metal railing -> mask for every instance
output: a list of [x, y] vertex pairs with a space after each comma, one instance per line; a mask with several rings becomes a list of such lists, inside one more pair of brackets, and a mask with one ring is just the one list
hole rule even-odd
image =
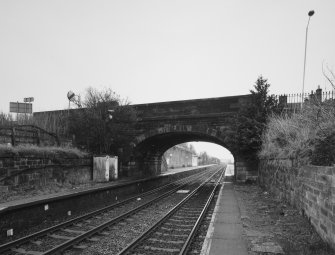
[[305, 103], [309, 102], [318, 103], [326, 102], [326, 101], [335, 99], [335, 90], [326, 91], [322, 91], [322, 90], [323, 89], [319, 88], [315, 91], [311, 91], [311, 93], [305, 93], [287, 94], [277, 95], [275, 96], [278, 101], [279, 105], [285, 110], [292, 111], [299, 111]]

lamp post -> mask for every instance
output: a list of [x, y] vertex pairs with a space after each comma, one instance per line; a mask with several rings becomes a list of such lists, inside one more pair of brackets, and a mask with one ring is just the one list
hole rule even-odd
[[75, 93], [71, 91], [70, 90], [67, 94], [68, 102], [69, 100], [68, 107], [68, 117], [70, 112], [70, 105], [71, 107], [70, 103], [72, 99], [73, 100], [75, 96]]
[[303, 77], [302, 93], [301, 102], [301, 108], [302, 108], [304, 97], [304, 92], [305, 76], [306, 59], [307, 45], [308, 30], [310, 19], [314, 14], [315, 13], [314, 10], [312, 10], [308, 12], [308, 17], [309, 15], [308, 22], [306, 28], [305, 41], [305, 45], [304, 60]]

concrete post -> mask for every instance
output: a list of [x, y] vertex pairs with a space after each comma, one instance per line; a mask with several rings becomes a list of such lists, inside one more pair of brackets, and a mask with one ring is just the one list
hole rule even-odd
[[316, 91], [316, 98], [319, 103], [323, 102], [322, 101], [322, 90], [319, 85], [318, 88]]

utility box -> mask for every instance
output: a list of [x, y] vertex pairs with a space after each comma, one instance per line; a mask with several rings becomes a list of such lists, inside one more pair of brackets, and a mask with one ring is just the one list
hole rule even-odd
[[118, 156], [112, 157], [108, 156], [103, 156], [93, 157], [93, 181], [100, 182], [107, 182], [111, 180], [115, 180], [118, 179]]

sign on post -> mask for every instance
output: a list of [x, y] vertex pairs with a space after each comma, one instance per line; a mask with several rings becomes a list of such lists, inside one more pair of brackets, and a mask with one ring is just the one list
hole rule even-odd
[[32, 103], [24, 103], [14, 102], [10, 102], [10, 112], [19, 113], [30, 113], [31, 115], [32, 111]]
[[25, 103], [29, 102], [33, 102], [34, 101], [34, 97], [26, 97], [28, 98], [24, 98], [24, 102], [27, 102]]

